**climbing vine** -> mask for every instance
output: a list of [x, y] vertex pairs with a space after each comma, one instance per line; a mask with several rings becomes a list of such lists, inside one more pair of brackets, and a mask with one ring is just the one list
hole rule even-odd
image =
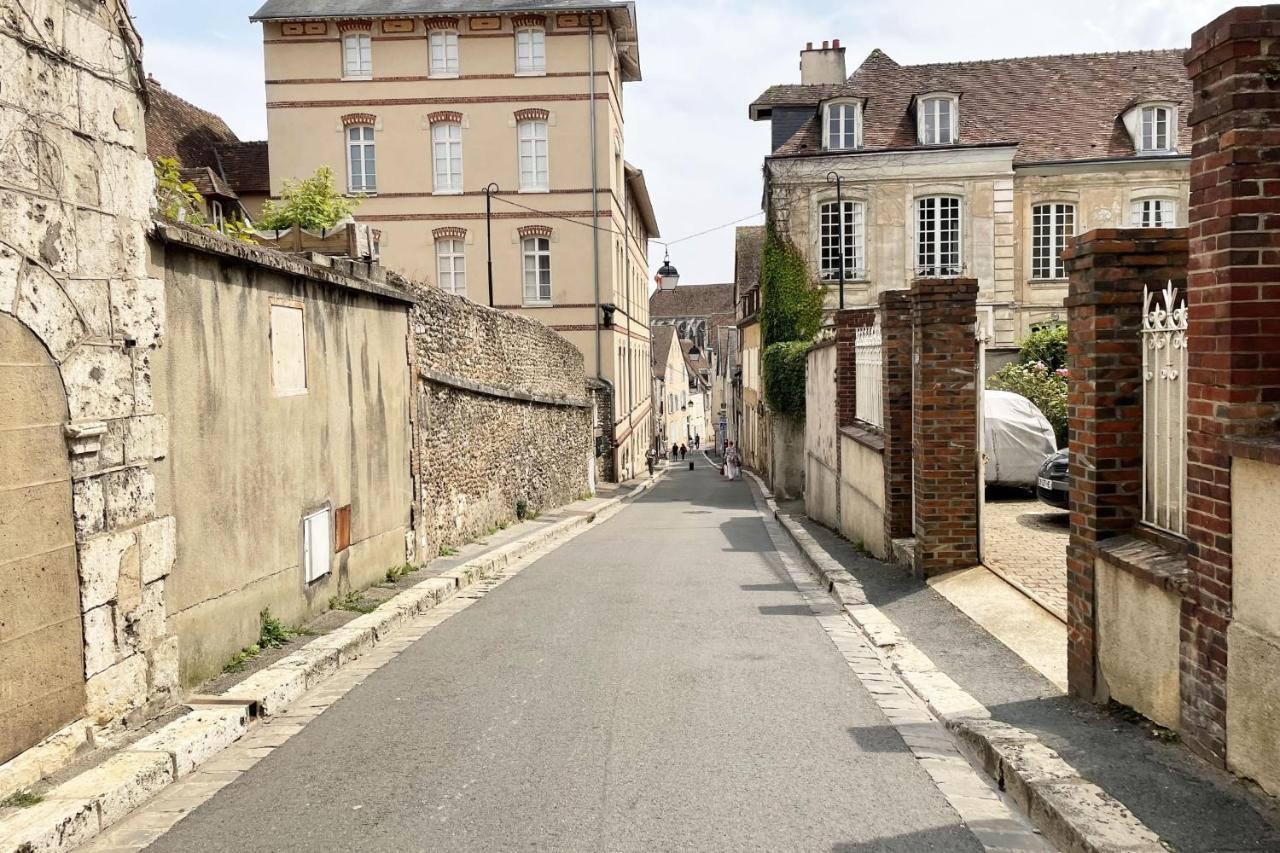
[[804, 419], [808, 349], [820, 329], [824, 310], [824, 292], [811, 276], [804, 260], [794, 246], [770, 227], [766, 238], [761, 278], [761, 326], [764, 348], [762, 361], [765, 397], [772, 411], [793, 419]]

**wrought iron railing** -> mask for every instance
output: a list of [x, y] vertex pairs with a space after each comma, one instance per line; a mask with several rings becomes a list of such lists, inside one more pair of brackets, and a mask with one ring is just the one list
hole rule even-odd
[[1173, 534], [1184, 535], [1186, 522], [1187, 407], [1187, 346], [1188, 312], [1185, 299], [1170, 282], [1162, 292], [1145, 291], [1141, 334], [1143, 347], [1143, 521]]
[[879, 428], [883, 428], [883, 360], [881, 327], [878, 317], [873, 325], [855, 329], [855, 381], [856, 385], [855, 416], [862, 421]]

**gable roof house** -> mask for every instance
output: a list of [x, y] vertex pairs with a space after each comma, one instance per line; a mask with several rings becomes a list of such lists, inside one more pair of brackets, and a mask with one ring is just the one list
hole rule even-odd
[[[1180, 50], [1032, 57], [904, 66], [875, 49], [851, 76], [844, 77], [844, 50], [837, 41], [801, 52], [801, 84], [772, 86], [750, 104], [750, 119], [771, 122], [773, 144], [765, 162], [765, 201], [772, 223], [791, 239], [829, 289], [828, 306], [836, 306], [842, 267], [848, 306], [874, 305], [881, 290], [907, 288], [916, 276], [964, 276], [978, 279], [980, 312], [995, 347], [1012, 348], [1036, 326], [1062, 317], [1067, 284], [1060, 253], [1076, 234], [1098, 227], [1168, 227], [1185, 224], [1189, 187], [1191, 89]], [[840, 175], [840, 200], [827, 175]]]

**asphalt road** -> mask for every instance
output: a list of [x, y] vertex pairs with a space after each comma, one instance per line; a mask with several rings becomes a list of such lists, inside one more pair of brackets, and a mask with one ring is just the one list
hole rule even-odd
[[319, 851], [845, 851], [977, 851], [982, 849], [926, 775], [825, 635], [782, 569], [745, 483], [726, 483], [706, 469], [672, 472], [667, 482], [623, 512], [558, 549], [415, 643], [148, 848], [156, 853], [315, 853]]

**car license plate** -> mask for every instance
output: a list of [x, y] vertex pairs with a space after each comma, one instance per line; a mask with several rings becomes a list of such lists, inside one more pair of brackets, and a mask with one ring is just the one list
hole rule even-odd
[[1053, 481], [1047, 478], [1041, 477], [1037, 477], [1037, 483], [1040, 488], [1050, 491], [1053, 491]]

